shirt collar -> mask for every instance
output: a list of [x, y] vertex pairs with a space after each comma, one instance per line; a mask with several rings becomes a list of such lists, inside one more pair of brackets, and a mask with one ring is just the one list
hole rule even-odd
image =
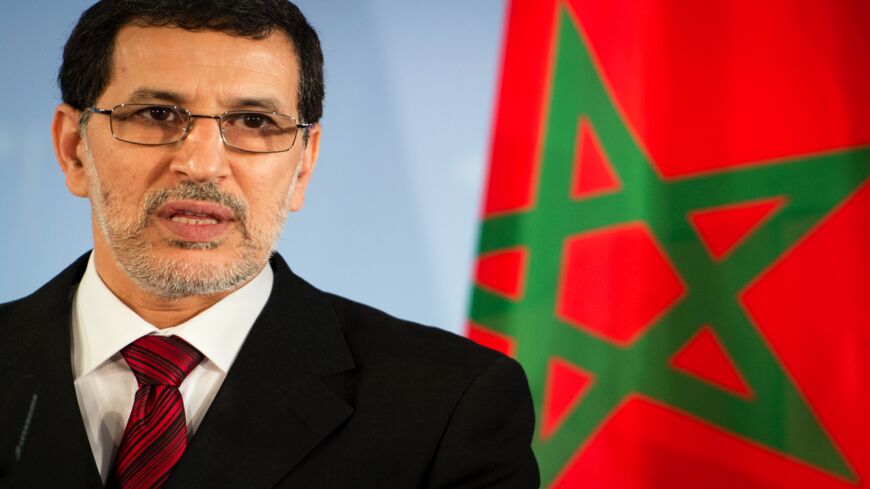
[[198, 349], [203, 355], [223, 372], [227, 373], [248, 333], [268, 300], [274, 279], [271, 267], [267, 265], [254, 279], [191, 319], [179, 325], [161, 330], [144, 320], [128, 307], [109, 290], [96, 271], [92, 252], [86, 270], [78, 287], [73, 304], [73, 367], [76, 380], [110, 359], [124, 347], [139, 338], [148, 334], [175, 335], [183, 339]]

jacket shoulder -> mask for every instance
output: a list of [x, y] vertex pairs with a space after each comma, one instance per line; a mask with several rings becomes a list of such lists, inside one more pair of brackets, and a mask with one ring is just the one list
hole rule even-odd
[[[400, 447], [403, 456], [412, 457], [416, 452], [427, 467], [423, 475], [424, 487], [487, 487], [498, 488], [539, 487], [538, 467], [530, 447], [534, 425], [534, 410], [525, 373], [514, 359], [447, 331], [399, 319], [374, 308], [333, 295], [326, 294], [356, 362], [356, 386], [368, 393], [352, 395], [359, 418], [389, 419], [395, 427], [390, 443]], [[408, 440], [395, 432], [410, 433]]]
[[445, 330], [397, 318], [380, 310], [330, 293], [325, 294], [357, 361], [399, 361], [403, 360], [445, 368], [481, 370], [496, 360], [507, 357], [496, 351], [482, 346], [468, 339]]
[[86, 266], [89, 255], [86, 253], [48, 282], [31, 294], [19, 299], [0, 304], [0, 366], [9, 363], [19, 354], [25, 351], [30, 344], [35, 342], [45, 333], [47, 328], [57, 327], [59, 317], [68, 317], [71, 313], [72, 298], [75, 290], [75, 286], [80, 280]]

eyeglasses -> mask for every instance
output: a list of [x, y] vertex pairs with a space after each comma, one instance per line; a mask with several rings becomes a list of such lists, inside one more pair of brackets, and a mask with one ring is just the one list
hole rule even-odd
[[311, 124], [300, 123], [293, 117], [271, 112], [247, 111], [228, 111], [218, 115], [193, 114], [185, 108], [168, 105], [134, 104], [121, 104], [109, 109], [87, 108], [92, 113], [110, 116], [110, 128], [115, 139], [130, 143], [149, 146], [167, 145], [182, 141], [190, 132], [193, 118], [207, 118], [219, 121], [220, 134], [225, 145], [238, 150], [256, 153], [274, 153], [287, 151], [293, 147], [300, 129], [306, 130]]

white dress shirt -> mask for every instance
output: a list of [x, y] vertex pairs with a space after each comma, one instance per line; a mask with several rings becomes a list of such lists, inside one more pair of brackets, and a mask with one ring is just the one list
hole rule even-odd
[[236, 357], [246, 336], [268, 299], [272, 288], [273, 274], [270, 266], [266, 266], [258, 276], [214, 305], [182, 324], [161, 330], [142, 319], [115, 296], [98, 276], [92, 254], [75, 295], [72, 311], [72, 363], [77, 399], [97, 467], [105, 484], [133, 405], [137, 381], [120, 353], [121, 349], [138, 338], [150, 334], [180, 337], [202, 352], [205, 358], [187, 377], [179, 388], [184, 403], [188, 434], [192, 435], [198, 427]]

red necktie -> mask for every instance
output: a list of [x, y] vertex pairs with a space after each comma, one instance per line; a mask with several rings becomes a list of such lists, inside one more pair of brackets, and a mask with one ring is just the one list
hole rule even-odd
[[182, 397], [177, 387], [204, 357], [200, 352], [180, 338], [149, 335], [140, 338], [120, 351], [136, 377], [138, 385], [131, 414], [125, 429], [115, 463], [109, 486], [127, 489], [162, 487], [187, 446], [186, 421]]

